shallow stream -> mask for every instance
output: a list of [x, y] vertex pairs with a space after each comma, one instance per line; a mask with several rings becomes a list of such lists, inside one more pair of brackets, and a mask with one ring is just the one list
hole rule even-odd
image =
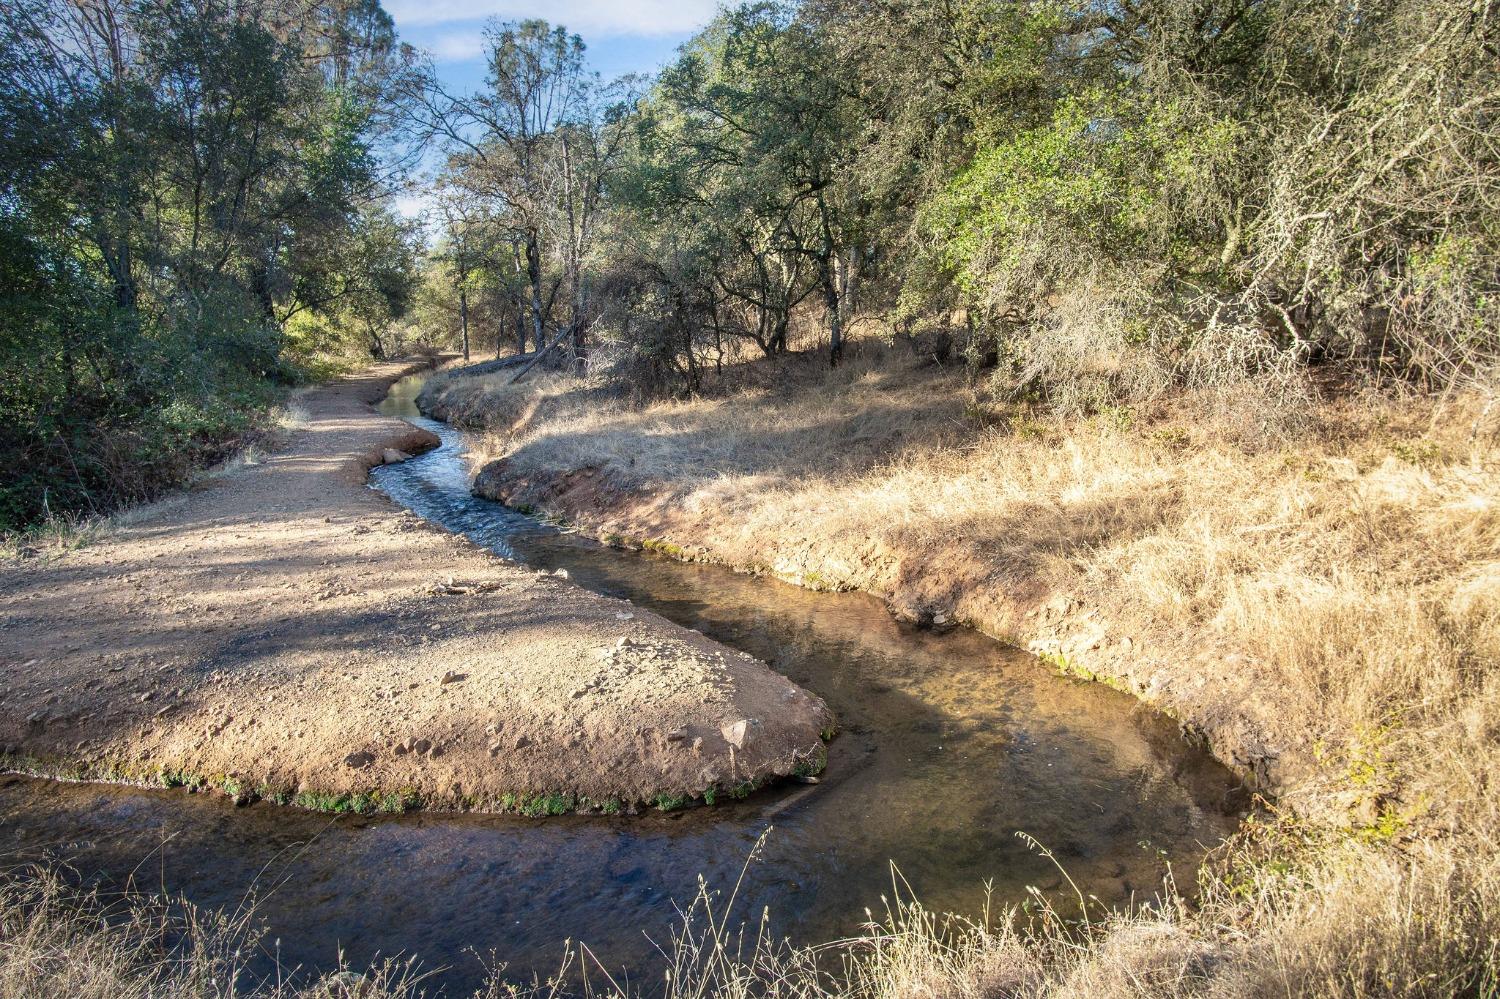
[[654, 942], [664, 945], [702, 875], [709, 885], [729, 890], [764, 834], [763, 847], [746, 871], [737, 916], [754, 921], [768, 908], [775, 932], [808, 944], [854, 932], [892, 893], [893, 870], [928, 907], [978, 915], [989, 891], [995, 905], [1021, 902], [1028, 886], [1061, 894], [1063, 877], [1020, 833], [1047, 847], [1079, 887], [1109, 905], [1153, 896], [1170, 866], [1185, 885], [1205, 852], [1236, 827], [1244, 794], [1228, 772], [1181, 737], [1175, 724], [1111, 689], [1061, 678], [1033, 659], [968, 630], [933, 633], [898, 624], [875, 599], [856, 594], [820, 594], [726, 569], [613, 550], [471, 495], [461, 434], [415, 413], [420, 377], [399, 382], [382, 408], [438, 433], [442, 447], [401, 465], [377, 468], [371, 484], [420, 515], [513, 559], [544, 569], [564, 568], [582, 587], [624, 598], [763, 660], [826, 699], [841, 722], [822, 784], [771, 788], [743, 802], [666, 814], [533, 820], [501, 816], [328, 817], [262, 804], [237, 809], [221, 797], [0, 778], [0, 857], [13, 862], [46, 853], [68, 859], [85, 878], [168, 890], [205, 905], [235, 905], [253, 890], [270, 931], [266, 946], [285, 966], [328, 967], [339, 947], [356, 967], [379, 955], [418, 954], [453, 994], [478, 983], [493, 956], [517, 978], [554, 969], [565, 939], [583, 940], [607, 966], [659, 981]]

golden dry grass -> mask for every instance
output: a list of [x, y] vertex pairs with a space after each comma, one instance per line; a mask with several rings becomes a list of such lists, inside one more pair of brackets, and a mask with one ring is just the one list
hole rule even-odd
[[[1001, 997], [1500, 996], [1500, 671], [1500, 472], [1495, 435], [1466, 400], [1444, 406], [1357, 396], [1315, 410], [1309, 435], [1246, 449], [1244, 425], [1226, 426], [1218, 405], [1193, 400], [1063, 422], [999, 403], [945, 371], [869, 358], [831, 373], [792, 360], [779, 388], [751, 385], [722, 398], [631, 407], [603, 387], [550, 378], [516, 390], [475, 379], [450, 383], [447, 402], [495, 429], [479, 459], [504, 456], [518, 478], [596, 466], [624, 488], [611, 510], [591, 514], [602, 528], [705, 546], [722, 560], [765, 567], [812, 585], [857, 586], [1012, 637], [1219, 730], [1216, 750], [1271, 745], [1282, 759], [1264, 773], [1283, 803], [1210, 858], [1191, 901], [1169, 884], [1152, 904], [1076, 923], [1044, 909], [974, 923], [940, 917], [901, 897], [859, 937], [798, 951], [740, 930], [730, 902], [706, 894], [689, 907], [670, 954], [667, 999]], [[192, 946], [162, 950], [164, 909], [137, 902], [101, 921], [98, 904], [44, 880], [10, 880], [0, 891], [0, 996], [409, 996], [420, 984], [409, 967], [294, 986], [237, 978], [232, 957], [250, 922], [195, 915], [172, 933]], [[555, 980], [488, 986], [485, 996], [621, 995], [624, 991], [573, 949]]]
[[[634, 406], [599, 386], [554, 376], [512, 389], [499, 379], [453, 379], [441, 396], [456, 417], [489, 428], [475, 463], [504, 457], [505, 477], [523, 481], [589, 466], [622, 488], [605, 511], [550, 499], [559, 512], [604, 533], [669, 541], [810, 585], [864, 588], [915, 614], [945, 614], [1038, 649], [1060, 664], [1132, 690], [1205, 730], [1216, 752], [1262, 778], [1283, 808], [1271, 831], [1249, 836], [1204, 885], [1202, 906], [1170, 919], [1127, 920], [1078, 949], [1052, 945], [1026, 950], [1024, 982], [986, 994], [984, 962], [1019, 943], [986, 941], [964, 970], [945, 969], [935, 994], [1278, 995], [1495, 994], [1500, 879], [1500, 463], [1495, 427], [1475, 400], [1418, 401], [1354, 393], [1317, 405], [1296, 437], [1243, 423], [1255, 406], [1199, 397], [1063, 421], [998, 401], [952, 372], [870, 355], [833, 372], [792, 359], [776, 377], [715, 398]], [[924, 995], [924, 989], [890, 986], [869, 995]]]

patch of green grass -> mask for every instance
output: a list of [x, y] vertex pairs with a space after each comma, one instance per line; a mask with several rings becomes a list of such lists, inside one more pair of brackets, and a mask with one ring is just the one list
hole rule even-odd
[[705, 804], [711, 806], [716, 805], [718, 791], [717, 787], [709, 787], [703, 793], [702, 797]]
[[269, 801], [277, 805], [284, 806], [291, 803], [294, 796], [292, 791], [284, 787], [273, 787], [262, 783], [255, 791], [256, 796], [261, 799]]
[[1439, 465], [1443, 462], [1444, 456], [1442, 449], [1436, 442], [1426, 439], [1419, 439], [1411, 441], [1401, 441], [1392, 445], [1391, 453], [1400, 460], [1406, 463], [1420, 467], [1431, 467]]
[[181, 787], [196, 791], [202, 788], [206, 782], [203, 777], [185, 771], [175, 770], [161, 770], [156, 781], [163, 787], [168, 788]]
[[792, 775], [799, 778], [814, 776], [826, 769], [827, 761], [827, 751], [825, 747], [819, 746], [816, 752], [804, 759], [798, 760], [792, 769]]
[[759, 788], [760, 782], [752, 780], [740, 783], [730, 790], [731, 796], [738, 800], [743, 800]]
[[663, 538], [649, 539], [642, 542], [643, 548], [677, 559], [683, 559], [686, 553], [682, 547]]
[[687, 796], [661, 793], [655, 797], [654, 802], [656, 808], [665, 812], [670, 812], [685, 807], [691, 799]]
[[1184, 429], [1177, 427], [1166, 427], [1157, 430], [1151, 434], [1152, 439], [1161, 446], [1170, 450], [1178, 451], [1186, 449], [1191, 443], [1191, 435]]
[[572, 795], [553, 792], [515, 799], [515, 808], [520, 814], [530, 817], [540, 817], [565, 814], [577, 808], [577, 799]]
[[337, 793], [306, 791], [298, 793], [290, 799], [292, 804], [314, 811], [335, 814], [399, 814], [421, 806], [421, 798], [414, 792], [409, 790], [386, 792], [376, 790], [347, 793]]

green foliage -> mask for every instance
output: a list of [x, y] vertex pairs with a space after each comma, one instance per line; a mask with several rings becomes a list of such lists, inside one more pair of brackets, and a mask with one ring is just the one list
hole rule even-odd
[[[102, 20], [63, 0], [20, 0], [0, 12], [0, 384], [0, 533], [53, 516], [102, 511], [159, 494], [251, 432], [280, 385], [298, 379], [302, 365], [330, 352], [368, 351], [379, 330], [404, 310], [414, 276], [412, 233], [395, 221], [386, 205], [374, 144], [392, 107], [392, 80], [402, 72], [390, 20], [375, 4], [315, 4], [287, 17], [268, 8], [257, 14], [218, 0], [124, 5]], [[289, 344], [287, 322], [315, 316], [318, 334], [303, 325]]]

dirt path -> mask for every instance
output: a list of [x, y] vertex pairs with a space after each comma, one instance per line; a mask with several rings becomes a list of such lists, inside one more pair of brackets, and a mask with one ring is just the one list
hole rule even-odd
[[410, 805], [541, 812], [681, 799], [819, 767], [830, 717], [822, 702], [761, 663], [634, 607], [502, 560], [420, 521], [364, 484], [385, 446], [420, 451], [436, 439], [369, 407], [411, 365], [385, 364], [304, 396], [305, 419], [268, 460], [227, 470], [113, 530], [106, 540], [54, 560], [0, 567], [0, 745], [9, 767], [61, 776], [206, 785], [319, 807], [395, 808]]

